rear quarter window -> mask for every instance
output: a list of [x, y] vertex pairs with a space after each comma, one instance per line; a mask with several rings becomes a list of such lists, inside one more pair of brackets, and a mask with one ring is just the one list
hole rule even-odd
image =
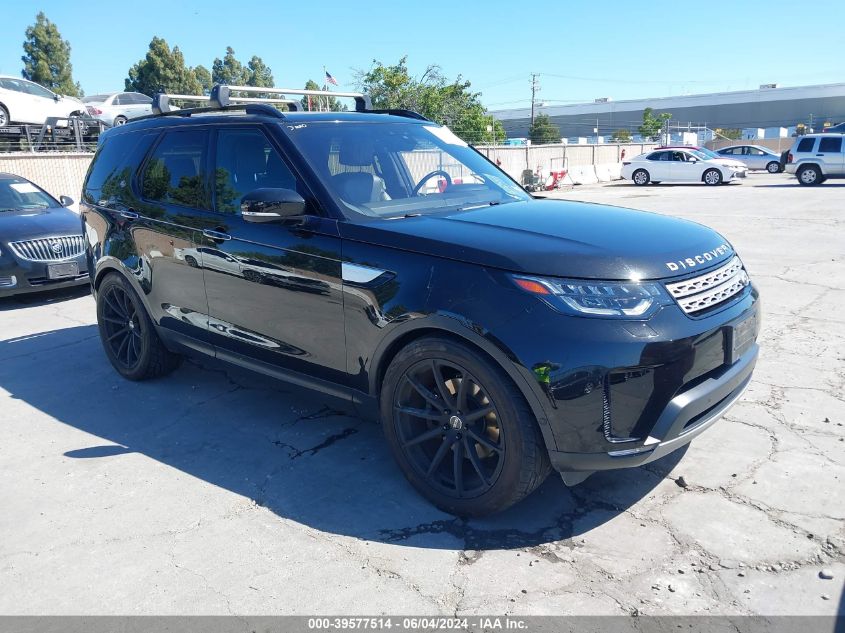
[[125, 133], [114, 136], [107, 136], [99, 147], [89, 168], [83, 187], [82, 200], [91, 204], [106, 204], [110, 201], [132, 198], [131, 181], [135, 170], [157, 136], [156, 132], [148, 133]]
[[803, 138], [798, 144], [796, 151], [799, 152], [812, 152], [814, 144], [816, 139], [812, 138]]

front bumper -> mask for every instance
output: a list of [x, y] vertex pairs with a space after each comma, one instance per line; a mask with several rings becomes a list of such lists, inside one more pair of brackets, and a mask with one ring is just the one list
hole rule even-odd
[[640, 447], [597, 453], [574, 453], [550, 451], [550, 459], [554, 468], [563, 474], [565, 482], [575, 484], [594, 471], [640, 466], [659, 459], [684, 446], [711, 426], [738, 400], [748, 386], [758, 357], [759, 348], [755, 343], [744, 355], [720, 374], [709, 377], [705, 381], [673, 398], [658, 419], [644, 444]]
[[47, 272], [48, 262], [36, 262], [17, 259], [10, 254], [6, 248], [0, 256], [0, 297], [65, 288], [82, 285], [89, 283], [86, 260], [84, 253], [72, 259], [52, 263], [61, 263], [76, 262], [78, 266], [78, 274], [72, 277], [56, 279], [49, 279]]

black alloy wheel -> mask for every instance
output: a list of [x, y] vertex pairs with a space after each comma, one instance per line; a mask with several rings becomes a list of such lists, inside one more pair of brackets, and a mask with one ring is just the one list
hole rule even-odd
[[504, 435], [496, 407], [477, 379], [464, 368], [445, 359], [430, 359], [421, 361], [407, 370], [403, 376], [396, 394], [395, 421], [401, 446], [411, 465], [426, 482], [443, 494], [457, 498], [478, 496], [488, 491], [501, 473], [506, 447]]
[[117, 371], [124, 377], [131, 380], [143, 380], [164, 375], [176, 369], [181, 363], [182, 357], [168, 350], [161, 341], [142, 302], [127, 280], [117, 273], [110, 273], [102, 281], [97, 292], [97, 317], [100, 335], [107, 357]]
[[398, 353], [386, 371], [381, 390], [381, 417], [390, 449], [409, 482], [435, 506], [459, 516], [481, 516], [505, 509], [531, 493], [546, 477], [551, 469], [543, 438], [536, 420], [521, 393], [503, 370], [478, 350], [456, 340], [438, 337], [426, 337], [412, 342]]
[[110, 351], [112, 356], [125, 370], [130, 371], [136, 367], [140, 359], [142, 348], [142, 324], [138, 313], [138, 309], [127, 291], [122, 285], [111, 284], [102, 295], [103, 307], [101, 317], [101, 325], [104, 332], [103, 341]]

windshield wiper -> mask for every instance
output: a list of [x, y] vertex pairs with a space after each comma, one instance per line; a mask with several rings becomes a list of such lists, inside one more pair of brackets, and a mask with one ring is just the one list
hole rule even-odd
[[490, 206], [496, 206], [502, 203], [499, 201], [489, 201], [487, 202], [483, 202], [457, 208], [457, 212], [468, 210], [476, 209], [485, 207]]

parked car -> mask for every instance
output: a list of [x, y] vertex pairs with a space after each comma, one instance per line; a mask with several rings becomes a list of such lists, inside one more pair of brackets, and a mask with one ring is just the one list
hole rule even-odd
[[116, 93], [95, 95], [85, 97], [81, 100], [86, 106], [88, 113], [93, 117], [110, 126], [124, 125], [129, 120], [142, 116], [152, 114], [152, 99], [144, 94], [133, 92], [120, 92]]
[[621, 173], [622, 178], [630, 180], [636, 185], [659, 184], [664, 181], [671, 182], [702, 182], [707, 185], [717, 185], [730, 182], [746, 176], [746, 165], [737, 166], [720, 159], [715, 159], [697, 150], [685, 149], [662, 149], [637, 156], [628, 161], [623, 161]]
[[721, 156], [738, 160], [745, 164], [749, 169], [760, 170], [765, 170], [771, 173], [778, 173], [781, 171], [780, 160], [780, 154], [764, 147], [753, 145], [737, 145], [719, 149], [716, 153]]
[[829, 178], [845, 178], [845, 136], [840, 133], [823, 133], [821, 134], [811, 134], [797, 137], [787, 157], [785, 168], [786, 173], [795, 174], [800, 185], [819, 185]]
[[703, 146], [673, 146], [659, 146], [654, 149], [658, 150], [667, 149], [694, 150], [705, 155], [711, 159], [718, 160], [722, 164], [733, 168], [737, 171], [747, 172], [748, 167], [743, 161], [730, 157], [721, 155]]
[[17, 77], [0, 75], [0, 127], [4, 127], [14, 124], [43, 124], [47, 118], [54, 117], [65, 118], [71, 116], [82, 116], [85, 112], [85, 106], [77, 98], [59, 95], [36, 83]]
[[79, 215], [68, 208], [75, 204], [71, 198], [63, 195], [59, 201], [27, 179], [10, 174], [0, 173], [0, 297], [89, 283]]
[[[729, 241], [710, 228], [672, 217], [607, 206], [537, 198], [449, 130], [407, 110], [370, 112], [365, 95], [356, 95], [356, 112], [282, 112], [262, 102], [200, 115], [153, 116], [105, 131], [84, 183], [81, 210], [87, 241], [87, 256], [104, 354], [122, 377], [139, 381], [173, 372], [185, 352], [201, 353], [338, 397], [381, 420], [390, 450], [412, 486], [438, 507], [464, 517], [503, 510], [529, 494], [555, 469], [573, 486], [595, 471], [643, 465], [679, 448], [710, 427], [740, 397], [749, 382], [757, 357], [758, 293]], [[226, 254], [242, 263], [243, 271], [206, 265], [205, 247]], [[691, 163], [724, 179], [734, 172], [696, 156]], [[226, 107], [225, 86], [212, 91], [212, 107]], [[138, 282], [142, 264], [150, 287]], [[443, 178], [445, 187], [427, 187]]]

